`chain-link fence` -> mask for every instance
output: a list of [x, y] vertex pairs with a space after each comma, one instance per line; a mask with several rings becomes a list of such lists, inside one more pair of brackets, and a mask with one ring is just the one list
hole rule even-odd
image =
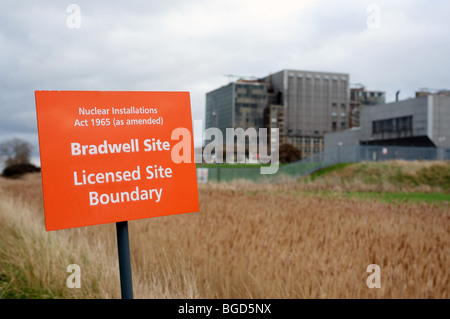
[[260, 167], [252, 165], [244, 166], [241, 164], [235, 166], [231, 165], [208, 165], [206, 168], [199, 164], [197, 170], [198, 181], [202, 183], [210, 181], [229, 181], [237, 179], [245, 179], [254, 181], [263, 180], [277, 180], [283, 176], [297, 177], [309, 174], [322, 168], [339, 163], [352, 163], [367, 161], [384, 161], [401, 159], [410, 161], [417, 160], [450, 160], [450, 149], [422, 147], [377, 146], [355, 145], [348, 146], [342, 145], [313, 155], [297, 162], [289, 164], [280, 165], [277, 173], [265, 175], [261, 173]]

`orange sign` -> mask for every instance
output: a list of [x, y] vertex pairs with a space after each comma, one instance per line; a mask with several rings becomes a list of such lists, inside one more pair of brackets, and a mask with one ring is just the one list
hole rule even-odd
[[189, 92], [46, 91], [35, 91], [39, 137], [46, 229], [53, 230], [199, 211]]

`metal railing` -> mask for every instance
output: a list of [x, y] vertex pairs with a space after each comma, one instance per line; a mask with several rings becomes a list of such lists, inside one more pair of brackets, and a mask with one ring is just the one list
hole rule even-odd
[[265, 175], [261, 174], [260, 167], [250, 165], [242, 168], [242, 164], [233, 167], [233, 165], [208, 165], [207, 167], [197, 166], [197, 177], [199, 183], [215, 181], [215, 182], [228, 181], [239, 179], [258, 181], [270, 180], [275, 181], [282, 176], [288, 176], [294, 178], [310, 174], [323, 168], [339, 163], [354, 163], [368, 161], [406, 160], [410, 161], [419, 160], [450, 160], [450, 149], [423, 147], [378, 146], [356, 145], [344, 145], [331, 148], [296, 162], [279, 166], [277, 173], [272, 175]]

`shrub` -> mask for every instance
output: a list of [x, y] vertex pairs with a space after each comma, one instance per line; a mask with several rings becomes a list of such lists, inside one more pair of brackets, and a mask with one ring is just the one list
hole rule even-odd
[[42, 170], [39, 168], [32, 164], [16, 164], [8, 166], [3, 170], [3, 176], [9, 178], [17, 178], [22, 176], [25, 175], [23, 174], [40, 172]]

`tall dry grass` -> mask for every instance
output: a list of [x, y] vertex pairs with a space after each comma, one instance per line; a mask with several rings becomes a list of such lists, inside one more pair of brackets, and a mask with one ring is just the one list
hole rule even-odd
[[[200, 212], [141, 220], [129, 221], [134, 293], [136, 298], [448, 298], [450, 283], [450, 238], [449, 234], [450, 210], [447, 204], [393, 203], [318, 196], [291, 191], [297, 184], [257, 184], [246, 182], [199, 185]], [[78, 298], [120, 298], [116, 245], [114, 225], [102, 225], [50, 232], [45, 231], [43, 220], [42, 197], [39, 177], [13, 181], [0, 180], [0, 295], [7, 296]], [[67, 264], [79, 264], [82, 272], [82, 289], [68, 289], [65, 285]], [[366, 284], [368, 264], [378, 264], [381, 268], [381, 289], [369, 289]]]
[[[86, 236], [86, 229], [74, 229], [55, 232], [45, 232], [42, 193], [40, 174], [34, 174], [24, 180], [8, 180], [0, 178], [0, 297], [7, 298], [94, 298], [100, 296], [108, 298], [118, 295], [114, 285], [108, 283], [111, 278], [115, 280], [117, 276], [108, 270], [115, 266], [115, 261], [106, 253], [105, 249], [114, 236], [107, 236], [103, 230], [105, 240], [101, 243]], [[66, 272], [67, 266], [74, 263], [80, 265], [82, 270], [82, 289], [68, 289], [66, 285], [66, 279], [71, 274]], [[92, 229], [87, 232], [96, 231]]]

